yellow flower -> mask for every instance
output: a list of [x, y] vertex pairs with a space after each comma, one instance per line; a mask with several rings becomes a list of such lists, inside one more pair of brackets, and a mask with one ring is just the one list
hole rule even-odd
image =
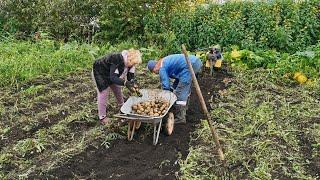
[[302, 74], [303, 73], [299, 72], [295, 72], [293, 78], [296, 79], [298, 79], [296, 78]]
[[296, 72], [294, 75], [294, 79], [301, 84], [303, 84], [307, 82], [308, 78], [301, 72]]
[[234, 49], [235, 50], [232, 50], [231, 54], [231, 58], [235, 59], [239, 59], [241, 56], [240, 52], [238, 50]]

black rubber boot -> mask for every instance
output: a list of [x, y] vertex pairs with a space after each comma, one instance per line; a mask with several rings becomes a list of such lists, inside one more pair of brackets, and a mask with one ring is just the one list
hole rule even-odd
[[186, 122], [186, 114], [187, 106], [177, 105], [175, 105], [175, 114], [174, 116], [175, 120], [175, 124], [185, 124]]

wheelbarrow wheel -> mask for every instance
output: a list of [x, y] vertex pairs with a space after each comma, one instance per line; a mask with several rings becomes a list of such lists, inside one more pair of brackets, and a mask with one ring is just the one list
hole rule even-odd
[[166, 118], [165, 131], [166, 135], [170, 136], [173, 132], [174, 128], [174, 114], [171, 112], [169, 112], [168, 115], [167, 120]]

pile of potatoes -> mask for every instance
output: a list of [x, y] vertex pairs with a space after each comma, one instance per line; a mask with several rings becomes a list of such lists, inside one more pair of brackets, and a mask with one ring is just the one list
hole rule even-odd
[[160, 116], [164, 115], [169, 107], [169, 102], [165, 100], [161, 99], [154, 99], [156, 100], [151, 100], [143, 102], [141, 102], [132, 106], [132, 113], [142, 115], [155, 116]]

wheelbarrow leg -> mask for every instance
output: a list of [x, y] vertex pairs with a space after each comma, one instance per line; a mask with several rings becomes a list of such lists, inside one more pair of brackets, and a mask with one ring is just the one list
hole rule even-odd
[[157, 144], [160, 132], [160, 130], [162, 123], [162, 118], [159, 123], [158, 127], [157, 129], [157, 125], [158, 124], [154, 123], [154, 130], [153, 141], [153, 145], [156, 145]]
[[139, 129], [141, 125], [141, 121], [134, 121], [136, 122], [135, 129], [138, 130]]
[[127, 136], [128, 134], [128, 139], [130, 142], [133, 138], [134, 132], [136, 128], [136, 122], [134, 121], [128, 121], [128, 129]]

